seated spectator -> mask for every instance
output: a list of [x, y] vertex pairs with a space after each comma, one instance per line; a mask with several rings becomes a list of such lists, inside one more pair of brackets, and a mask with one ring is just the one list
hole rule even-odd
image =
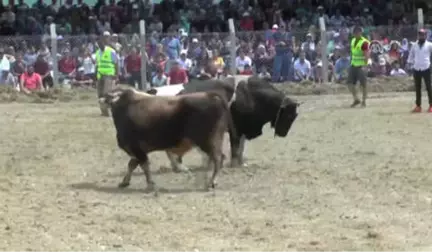
[[400, 65], [399, 62], [394, 62], [392, 65], [392, 70], [390, 72], [390, 76], [398, 77], [403, 76], [408, 76], [406, 72], [401, 68], [400, 69]]
[[214, 49], [212, 53], [213, 64], [216, 68], [218, 73], [222, 72], [224, 67], [225, 67], [225, 63], [223, 59], [220, 55], [218, 50]]
[[302, 51], [314, 51], [316, 50], [316, 46], [315, 43], [312, 38], [313, 38], [311, 33], [308, 33], [306, 36], [306, 41], [302, 43], [301, 48]]
[[349, 53], [345, 50], [343, 50], [342, 53], [341, 57], [340, 57], [336, 60], [334, 70], [334, 74], [336, 82], [340, 83], [342, 80], [346, 80], [348, 76], [348, 72], [350, 67], [350, 60]]
[[34, 47], [32, 46], [31, 46], [26, 49], [23, 57], [24, 61], [26, 64], [26, 66], [34, 65], [34, 62], [35, 64], [37, 58], [37, 54]]
[[42, 79], [43, 86], [45, 89], [52, 88], [54, 84], [54, 82], [50, 72], [50, 68], [48, 63], [43, 55], [39, 55], [34, 65], [34, 72], [40, 75]]
[[168, 74], [167, 86], [168, 85], [182, 84], [186, 84], [190, 81], [188, 81], [188, 76], [185, 69], [181, 68], [179, 61], [173, 60], [171, 62], [171, 66], [172, 66]]
[[85, 74], [85, 70], [84, 67], [79, 67], [77, 73], [75, 76], [72, 80], [71, 83], [71, 87], [88, 87], [92, 86], [93, 83], [94, 85], [94, 81], [92, 78]]
[[141, 57], [138, 53], [138, 52], [137, 48], [133, 47], [132, 47], [130, 52], [126, 57], [124, 61], [124, 69], [125, 75], [127, 79], [127, 82], [130, 86], [135, 87], [135, 84], [138, 84], [138, 87], [141, 87]]
[[14, 77], [10, 71], [4, 70], [0, 72], [0, 85], [3, 85], [8, 86], [14, 88], [18, 87], [17, 86], [15, 77]]
[[95, 63], [96, 58], [96, 54], [91, 54], [89, 49], [87, 48], [85, 48], [83, 53], [81, 57], [79, 59], [79, 64], [83, 67], [85, 75], [92, 79], [95, 79], [96, 77], [95, 73], [96, 67]]
[[161, 68], [157, 68], [157, 72], [156, 74], [153, 78], [151, 84], [152, 82], [152, 87], [159, 87], [167, 85], [167, 78], [164, 74], [164, 70]]
[[58, 63], [59, 72], [65, 76], [67, 78], [73, 78], [76, 73], [77, 65], [77, 60], [73, 57], [72, 56], [70, 51], [68, 51], [63, 58], [60, 59]]
[[236, 68], [238, 72], [242, 72], [244, 69], [246, 65], [252, 66], [252, 61], [250, 57], [246, 56], [244, 51], [240, 51], [239, 56], [236, 58], [235, 63]]
[[270, 79], [271, 81], [271, 74], [270, 74], [265, 66], [262, 66], [262, 67], [258, 75], [261, 78], [266, 79]]
[[192, 67], [192, 63], [191, 59], [187, 58], [187, 53], [186, 51], [182, 51], [180, 54], [179, 62], [180, 66], [188, 72], [189, 72]]
[[20, 91], [24, 92], [24, 93], [28, 94], [34, 91], [42, 91], [44, 90], [41, 76], [37, 73], [34, 72], [34, 67], [32, 66], [28, 66], [26, 71], [21, 75], [20, 80]]
[[253, 75], [253, 71], [250, 65], [247, 64], [245, 65], [243, 70], [238, 73], [241, 75], [246, 75], [250, 76]]
[[25, 72], [26, 66], [24, 61], [23, 58], [22, 54], [20, 52], [16, 54], [16, 59], [14, 63], [12, 65], [11, 69], [11, 73], [19, 80], [20, 75]]
[[312, 74], [312, 67], [310, 62], [305, 58], [306, 56], [304, 52], [301, 52], [298, 59], [294, 61], [294, 80], [300, 82], [306, 80], [311, 80]]

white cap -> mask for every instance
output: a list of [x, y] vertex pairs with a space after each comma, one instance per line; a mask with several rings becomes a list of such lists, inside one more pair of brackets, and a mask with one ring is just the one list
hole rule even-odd
[[103, 36], [110, 36], [110, 32], [108, 31], [104, 31], [103, 34]]
[[193, 38], [192, 41], [194, 43], [198, 43], [198, 39], [197, 38]]
[[272, 29], [278, 29], [280, 27], [276, 24], [275, 23], [272, 27]]

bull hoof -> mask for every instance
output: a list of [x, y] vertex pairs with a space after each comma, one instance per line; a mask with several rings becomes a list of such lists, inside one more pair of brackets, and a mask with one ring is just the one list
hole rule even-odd
[[122, 182], [118, 184], [118, 188], [125, 188], [129, 186], [131, 184], [128, 182]]
[[173, 171], [177, 173], [188, 172], [191, 170], [187, 167], [183, 165], [180, 165], [176, 167], [173, 167]]

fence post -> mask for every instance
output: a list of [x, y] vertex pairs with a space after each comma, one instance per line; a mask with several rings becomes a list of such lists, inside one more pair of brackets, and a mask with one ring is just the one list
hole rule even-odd
[[424, 9], [420, 8], [418, 10], [417, 8], [418, 24], [418, 29], [423, 29], [424, 27], [424, 21], [423, 10]]
[[59, 84], [58, 79], [59, 76], [58, 71], [58, 61], [57, 54], [58, 56], [57, 39], [56, 28], [56, 24], [51, 24], [50, 27], [51, 46], [52, 64], [53, 76], [52, 76], [54, 84], [54, 86], [57, 86]]
[[231, 73], [233, 76], [237, 74], [236, 69], [235, 63], [236, 61], [236, 37], [235, 30], [234, 21], [232, 18], [228, 20], [230, 35], [230, 45], [231, 43], [230, 52], [230, 61], [231, 59], [230, 66], [231, 70], [230, 68]]
[[144, 20], [140, 20], [139, 24], [140, 32], [140, 39], [141, 45], [140, 49], [141, 55], [141, 86], [138, 88], [148, 90], [150, 87], [149, 83], [147, 81], [147, 72], [146, 65], [147, 61], [146, 57], [146, 53], [145, 28], [145, 22]]
[[319, 20], [321, 35], [321, 50], [322, 58], [321, 56], [322, 65], [322, 69], [323, 83], [328, 83], [328, 66], [327, 47], [327, 35], [326, 30], [325, 21], [323, 17], [320, 17]]

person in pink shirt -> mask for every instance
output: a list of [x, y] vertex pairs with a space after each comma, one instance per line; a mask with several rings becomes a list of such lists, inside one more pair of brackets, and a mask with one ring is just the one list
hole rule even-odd
[[39, 74], [34, 72], [34, 67], [32, 66], [28, 66], [26, 71], [20, 76], [20, 90], [25, 93], [28, 94], [34, 91], [43, 91], [42, 79], [40, 75]]

